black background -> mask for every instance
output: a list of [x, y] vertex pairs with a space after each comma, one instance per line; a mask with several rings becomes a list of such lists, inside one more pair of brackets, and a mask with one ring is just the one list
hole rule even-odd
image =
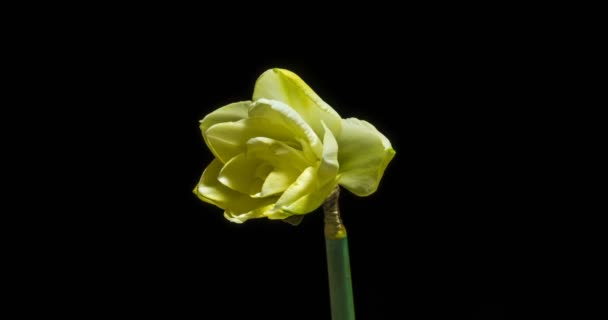
[[250, 99], [255, 79], [268, 68], [279, 67], [294, 71], [343, 117], [356, 117], [373, 123], [391, 142], [396, 152], [376, 193], [361, 199], [343, 190], [340, 203], [349, 238], [357, 319], [416, 319], [459, 316], [498, 319], [507, 306], [511, 269], [511, 244], [517, 240], [510, 217], [522, 196], [513, 185], [520, 157], [512, 152], [524, 111], [517, 108], [519, 52], [504, 44], [505, 35], [496, 30], [475, 31], [450, 29], [396, 32], [388, 42], [371, 35], [346, 39], [336, 34], [325, 35], [329, 46], [310, 40], [282, 45], [253, 35], [246, 43], [225, 36], [221, 45], [198, 33], [175, 26], [169, 29], [120, 31], [102, 40], [99, 32], [86, 33], [76, 50], [61, 53], [69, 96], [65, 110], [59, 107], [53, 111], [71, 120], [59, 136], [72, 156], [58, 158], [54, 178], [67, 184], [61, 204], [71, 215], [65, 215], [64, 243], [51, 258], [63, 275], [54, 280], [68, 288], [71, 304], [82, 306], [85, 314], [126, 312], [131, 315], [163, 315], [174, 318], [187, 314], [206, 319], [330, 319], [321, 210], [309, 214], [298, 228], [279, 221], [253, 220], [241, 225], [224, 220], [222, 210], [197, 199], [192, 190], [212, 156], [205, 146], [197, 122], [213, 110], [231, 102]]

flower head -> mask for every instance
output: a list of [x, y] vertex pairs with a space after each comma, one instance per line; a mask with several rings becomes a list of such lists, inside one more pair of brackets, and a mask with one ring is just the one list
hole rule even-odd
[[231, 221], [240, 223], [252, 218], [285, 219], [296, 222], [305, 214], [313, 211], [320, 206], [336, 186], [340, 185], [359, 196], [367, 196], [376, 191], [386, 167], [395, 154], [388, 139], [369, 123], [355, 118], [342, 119], [335, 110], [326, 103], [297, 75], [285, 69], [269, 69], [256, 80], [252, 101], [236, 102], [220, 108], [207, 115], [200, 124], [204, 140], [215, 157], [205, 170], [193, 192], [202, 200], [224, 209], [224, 216]]

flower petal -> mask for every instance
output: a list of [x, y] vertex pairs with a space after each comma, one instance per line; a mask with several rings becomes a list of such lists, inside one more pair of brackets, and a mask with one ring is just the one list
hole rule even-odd
[[218, 181], [218, 176], [223, 166], [222, 162], [215, 158], [205, 170], [199, 182], [193, 191], [201, 200], [215, 205], [225, 210], [227, 210], [235, 214], [243, 214], [261, 208], [277, 201], [278, 197], [269, 197], [256, 199], [228, 188]]
[[326, 199], [337, 184], [337, 175], [339, 167], [338, 162], [338, 145], [331, 131], [322, 123], [324, 127], [324, 141], [322, 154], [322, 158], [318, 165], [306, 168], [300, 175], [283, 193], [277, 202], [275, 208], [269, 211], [265, 214], [271, 219], [283, 219], [291, 215], [298, 214], [305, 214], [313, 211], [319, 207]]
[[208, 128], [203, 134], [209, 148], [216, 157], [225, 163], [235, 156], [246, 151], [246, 142], [253, 137], [269, 137], [274, 139], [287, 141], [291, 140], [295, 142], [292, 132], [282, 124], [278, 123], [274, 123], [269, 119], [259, 118], [253, 119], [245, 119], [234, 122], [219, 123]]
[[337, 176], [339, 170], [338, 153], [338, 144], [331, 130], [322, 122], [324, 129], [323, 152], [323, 157], [316, 171], [315, 185], [315, 190], [304, 195], [287, 206], [282, 209], [293, 214], [303, 214], [311, 212], [320, 207], [338, 183]]
[[298, 172], [294, 170], [284, 169], [275, 169], [268, 175], [264, 182], [260, 192], [257, 194], [253, 195], [253, 197], [265, 197], [270, 195], [274, 195], [282, 192], [286, 190], [298, 177]]
[[228, 220], [235, 223], [242, 223], [249, 219], [255, 218], [259, 218], [264, 217], [264, 213], [268, 211], [274, 207], [271, 203], [270, 205], [264, 206], [260, 208], [244, 213], [237, 213], [227, 210], [224, 213], [224, 217]]
[[260, 192], [251, 196], [256, 197], [264, 197], [282, 192], [287, 189], [291, 183], [295, 181], [300, 173], [307, 167], [314, 164], [307, 160], [301, 150], [298, 150], [282, 142], [273, 139], [260, 137], [250, 139], [247, 143], [247, 156], [262, 160], [275, 169], [266, 177]]
[[329, 196], [332, 191], [338, 184], [336, 179], [327, 183], [320, 188], [302, 197], [292, 203], [292, 204], [282, 209], [288, 212], [294, 214], [305, 214], [313, 211], [321, 206]]
[[304, 217], [303, 215], [293, 215], [295, 216], [290, 216], [282, 220], [283, 221], [290, 224], [294, 226], [298, 226], [302, 221]]
[[322, 156], [322, 150], [323, 148], [321, 142], [316, 134], [309, 125], [302, 117], [289, 106], [282, 102], [274, 100], [263, 99], [259, 99], [252, 104], [249, 111], [249, 118], [254, 119], [261, 118], [270, 119], [274, 125], [278, 125], [285, 128], [288, 128], [292, 135], [292, 139], [301, 140], [303, 139], [302, 147], [306, 154], [309, 147], [315, 155], [319, 158]]
[[263, 137], [256, 137], [247, 141], [247, 156], [254, 157], [269, 162], [273, 167], [291, 168], [300, 172], [315, 162], [308, 160], [303, 152], [303, 151], [295, 149], [283, 142], [274, 139]]
[[316, 176], [316, 168], [312, 166], [305, 169], [293, 183], [285, 190], [277, 201], [275, 207], [271, 212], [267, 213], [270, 219], [283, 219], [292, 214], [285, 210], [290, 205], [297, 200], [314, 191], [317, 185]]
[[372, 125], [367, 122], [355, 118], [343, 119], [342, 126], [342, 132], [337, 140], [339, 147], [338, 159], [340, 164], [339, 184], [343, 186], [350, 191], [359, 196], [368, 196], [376, 191], [385, 169], [395, 154], [389, 140], [383, 135]]
[[248, 157], [243, 153], [234, 157], [225, 164], [219, 173], [218, 180], [224, 185], [236, 191], [247, 194], [254, 194], [259, 193], [264, 180], [254, 174], [258, 168], [262, 165], [261, 160], [249, 157]]
[[[203, 133], [209, 128], [214, 125], [220, 123], [237, 121], [243, 119], [247, 118], [248, 111], [251, 101], [243, 101], [229, 104], [223, 107], [219, 108], [206, 116], [200, 121], [200, 128]], [[205, 136], [205, 143], [207, 140]]]
[[284, 219], [293, 215], [299, 215], [309, 213], [320, 207], [327, 198], [331, 192], [337, 185], [337, 179], [332, 180], [320, 187], [316, 178], [316, 173], [317, 168], [310, 167], [305, 170], [291, 186], [281, 195], [274, 208], [263, 214], [270, 219]]
[[331, 130], [322, 122], [324, 128], [323, 151], [323, 155], [317, 173], [320, 185], [324, 185], [326, 183], [330, 180], [334, 180], [337, 174], [339, 169], [338, 154], [338, 145], [336, 140]]
[[323, 127], [321, 121], [325, 123], [335, 135], [340, 135], [341, 125], [341, 116], [325, 102], [298, 76], [293, 72], [283, 69], [274, 68], [266, 71], [257, 79], [254, 90], [253, 97], [254, 101], [265, 98], [282, 102], [290, 106], [309, 124], [320, 138], [323, 134]]

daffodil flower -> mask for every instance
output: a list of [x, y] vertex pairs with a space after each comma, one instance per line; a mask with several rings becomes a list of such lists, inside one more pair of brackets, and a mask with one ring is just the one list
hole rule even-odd
[[303, 215], [311, 212], [320, 207], [335, 187], [340, 185], [358, 196], [366, 196], [375, 192], [387, 166], [395, 154], [389, 140], [368, 122], [354, 118], [343, 119], [337, 112], [320, 98], [305, 82], [292, 72], [282, 69], [270, 69], [263, 73], [256, 81], [252, 100], [233, 103], [220, 108], [207, 115], [200, 123], [204, 141], [215, 157], [205, 170], [193, 192], [202, 200], [222, 208], [227, 219], [233, 222], [240, 223], [253, 218], [283, 219], [296, 224]]

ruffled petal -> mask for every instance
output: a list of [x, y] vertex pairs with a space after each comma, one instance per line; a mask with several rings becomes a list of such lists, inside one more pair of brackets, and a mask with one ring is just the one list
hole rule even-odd
[[314, 191], [300, 198], [282, 209], [292, 214], [304, 214], [309, 213], [320, 207], [325, 201], [329, 196], [333, 189], [338, 185], [336, 179], [327, 183], [321, 187]]
[[314, 191], [317, 186], [316, 175], [316, 167], [308, 167], [299, 175], [295, 182], [292, 183], [281, 195], [272, 211], [267, 213], [270, 219], [283, 219], [292, 214], [288, 211], [286, 209], [294, 202], [308, 194]]
[[259, 99], [252, 104], [249, 111], [249, 117], [252, 119], [262, 118], [271, 120], [274, 125], [278, 125], [277, 130], [280, 128], [287, 128], [292, 135], [292, 139], [302, 141], [302, 148], [305, 153], [311, 151], [315, 154], [317, 158], [321, 158], [323, 148], [320, 140], [316, 134], [303, 118], [289, 106], [279, 101], [264, 99]]
[[334, 180], [339, 170], [338, 151], [338, 145], [336, 140], [331, 130], [323, 123], [324, 128], [323, 151], [323, 155], [317, 173], [319, 185], [325, 185], [329, 180]]
[[255, 118], [253, 119], [244, 119], [234, 122], [219, 123], [208, 128], [203, 134], [209, 148], [216, 157], [225, 163], [235, 156], [246, 151], [246, 144], [248, 140], [254, 137], [267, 137], [282, 141], [293, 141], [294, 144], [300, 144], [295, 140], [291, 131], [280, 123], [275, 123], [269, 119], [261, 118]]
[[193, 191], [201, 200], [215, 205], [234, 214], [241, 214], [249, 212], [271, 204], [277, 201], [278, 197], [253, 198], [246, 194], [240, 193], [229, 188], [218, 181], [218, 176], [223, 166], [222, 162], [215, 158], [205, 170], [199, 182]]
[[254, 174], [258, 168], [263, 164], [259, 159], [248, 157], [243, 153], [234, 157], [223, 166], [218, 176], [218, 180], [224, 185], [237, 192], [248, 194], [254, 194], [259, 193], [264, 180]]
[[254, 158], [261, 159], [269, 163], [275, 167], [286, 168], [290, 168], [294, 170], [301, 171], [315, 162], [307, 159], [303, 151], [296, 149], [281, 141], [264, 137], [251, 138], [247, 143], [247, 155]]
[[374, 193], [377, 189], [384, 172], [388, 164], [394, 156], [395, 152], [392, 147], [389, 140], [383, 135], [372, 125], [367, 122], [355, 118], [343, 119], [342, 128], [342, 132], [337, 140], [339, 147], [338, 159], [340, 164], [339, 183], [341, 185], [358, 196], [366, 196]]
[[206, 138], [204, 133], [212, 126], [219, 123], [238, 121], [247, 118], [249, 107], [252, 101], [242, 101], [240, 102], [232, 103], [218, 109], [209, 114], [202, 119], [199, 126], [204, 138], [205, 142], [209, 145]]
[[283, 69], [274, 68], [266, 71], [257, 79], [254, 90], [253, 96], [253, 100], [266, 99], [276, 100], [285, 103], [291, 107], [309, 124], [319, 137], [323, 136], [323, 121], [335, 135], [339, 135], [341, 130], [341, 118], [338, 113], [325, 102], [298, 76], [293, 72]]
[[298, 172], [294, 170], [286, 169], [276, 169], [271, 172], [265, 179], [262, 187], [260, 192], [252, 196], [254, 197], [266, 197], [272, 195], [278, 194], [286, 190], [298, 177]]
[[250, 219], [257, 218], [261, 218], [265, 216], [265, 213], [275, 206], [271, 204], [248, 212], [242, 213], [237, 213], [227, 210], [224, 213], [224, 217], [228, 220], [235, 223], [242, 223]]

